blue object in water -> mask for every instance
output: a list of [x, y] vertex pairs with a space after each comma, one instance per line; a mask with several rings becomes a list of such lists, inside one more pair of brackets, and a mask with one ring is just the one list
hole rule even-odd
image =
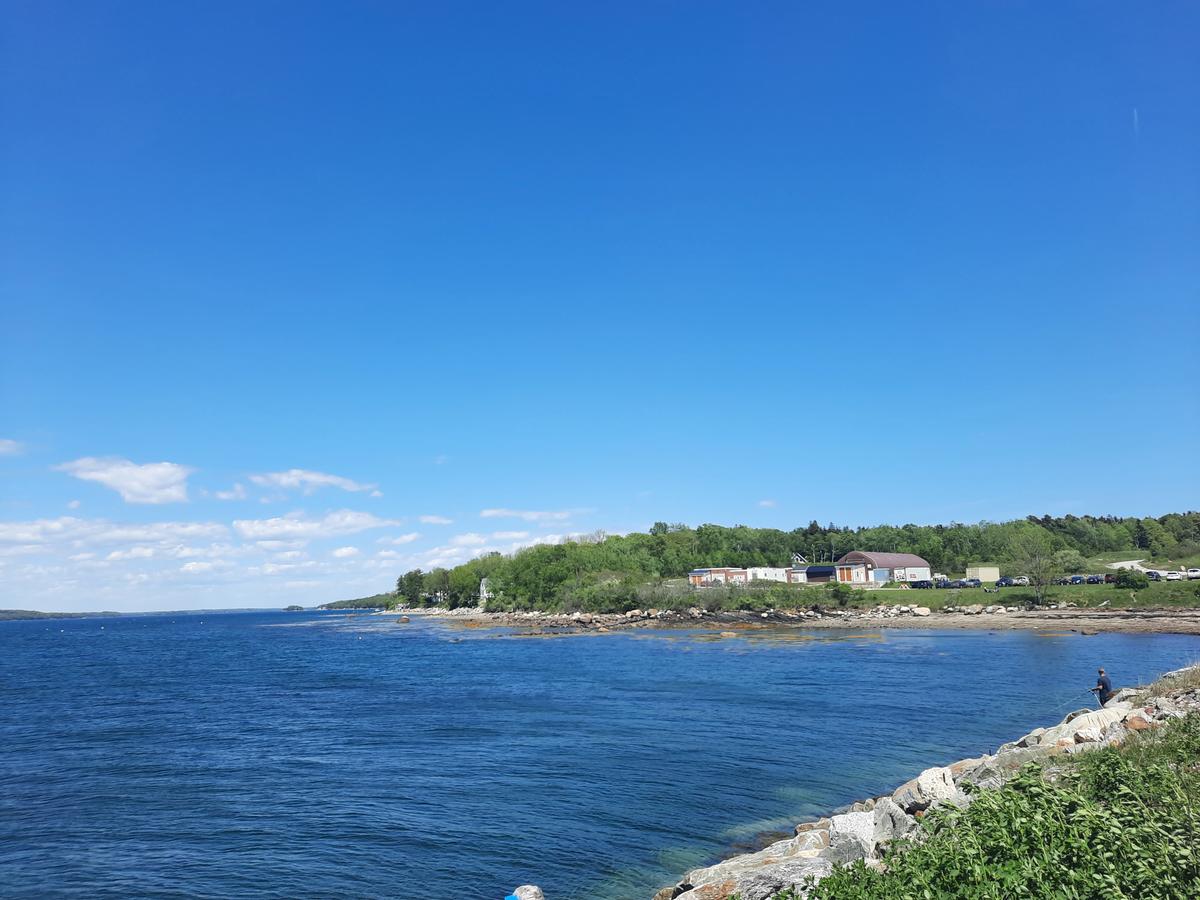
[[519, 900], [518, 896], [515, 894], [510, 894], [505, 897], [504, 900]]

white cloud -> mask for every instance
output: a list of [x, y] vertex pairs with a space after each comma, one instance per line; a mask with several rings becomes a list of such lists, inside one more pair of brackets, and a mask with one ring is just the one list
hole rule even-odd
[[242, 500], [246, 498], [246, 492], [244, 486], [240, 483], [235, 483], [231, 489], [226, 491], [217, 491], [214, 496], [220, 500], [227, 501]]
[[492, 508], [482, 510], [479, 515], [483, 518], [517, 518], [531, 522], [547, 522], [564, 521], [568, 519], [575, 513], [582, 510], [519, 510], [503, 508]]
[[772, 508], [777, 506], [777, 501], [773, 499], [763, 499], [758, 502], [757, 506], [765, 508]]
[[25, 449], [25, 445], [18, 441], [11, 439], [0, 439], [0, 456], [13, 456], [22, 454]]
[[475, 533], [466, 533], [452, 537], [449, 542], [451, 546], [460, 547], [481, 546], [487, 544], [487, 538], [481, 534]]
[[237, 532], [245, 538], [253, 540], [289, 538], [318, 538], [357, 533], [369, 529], [398, 525], [398, 521], [379, 518], [373, 514], [348, 510], [341, 510], [329, 513], [320, 519], [311, 519], [298, 512], [263, 520], [234, 520], [233, 526]]
[[422, 515], [417, 518], [422, 524], [439, 525], [446, 525], [453, 524], [453, 520], [442, 516], [434, 515]]
[[360, 555], [360, 551], [357, 547], [349, 546], [344, 546], [336, 549], [332, 551], [332, 556], [339, 559], [350, 558]]
[[306, 554], [300, 550], [289, 550], [275, 554], [275, 559], [281, 561], [285, 561], [302, 559]]
[[196, 470], [186, 466], [167, 462], [136, 464], [124, 458], [102, 458], [86, 457], [54, 467], [59, 471], [63, 471], [81, 480], [97, 482], [118, 492], [126, 502], [140, 504], [155, 504], [187, 501], [187, 477]]
[[350, 479], [330, 474], [294, 468], [283, 472], [257, 474], [249, 476], [251, 482], [262, 487], [271, 487], [285, 490], [300, 489], [307, 495], [322, 487], [335, 487], [350, 492], [374, 492], [378, 485], [355, 482]]
[[260, 540], [255, 542], [256, 546], [266, 551], [300, 549], [308, 545], [308, 541], [304, 540]]
[[194, 522], [162, 522], [137, 525], [114, 523], [101, 519], [89, 520], [65, 516], [60, 518], [0, 523], [0, 541], [27, 543], [40, 543], [66, 541], [78, 544], [125, 543], [149, 543], [170, 540], [218, 538], [227, 536], [228, 528], [218, 523]]
[[521, 540], [529, 537], [529, 531], [497, 531], [492, 534], [492, 538], [499, 540]]
[[133, 559], [143, 559], [155, 557], [155, 549], [142, 545], [137, 545], [125, 550], [116, 550], [111, 552], [107, 555], [106, 560], [111, 561], [117, 561]]
[[67, 504], [67, 508], [73, 510], [78, 509], [81, 505], [81, 501], [76, 499], [68, 502]]
[[395, 545], [398, 546], [408, 544], [418, 540], [422, 535], [418, 532], [412, 532], [389, 538], [387, 537], [378, 539], [378, 543]]
[[393, 550], [383, 550], [376, 553], [376, 557], [382, 559], [397, 559], [402, 555], [398, 552]]
[[380, 498], [384, 496], [380, 490], [376, 489], [371, 491], [369, 496], [373, 498]]

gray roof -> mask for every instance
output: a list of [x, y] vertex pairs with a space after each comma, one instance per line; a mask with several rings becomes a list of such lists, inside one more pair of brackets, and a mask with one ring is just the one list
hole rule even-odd
[[867, 551], [851, 551], [839, 559], [838, 563], [867, 562], [877, 568], [920, 567], [929, 567], [930, 565], [926, 560], [914, 554], [906, 553], [891, 553]]

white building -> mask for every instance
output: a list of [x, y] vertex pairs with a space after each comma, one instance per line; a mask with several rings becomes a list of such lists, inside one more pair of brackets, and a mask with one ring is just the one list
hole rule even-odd
[[788, 583], [788, 574], [789, 570], [787, 568], [765, 567], [748, 567], [746, 570], [751, 581], [763, 580], [784, 583]]
[[913, 554], [852, 551], [839, 559], [836, 564], [836, 577], [838, 582], [853, 584], [880, 584], [891, 581], [907, 582], [932, 579], [930, 564], [922, 558]]
[[688, 575], [689, 584], [698, 587], [702, 587], [731, 584], [746, 584], [749, 580], [747, 569], [732, 567], [718, 567], [716, 568], [703, 568], [692, 570]]

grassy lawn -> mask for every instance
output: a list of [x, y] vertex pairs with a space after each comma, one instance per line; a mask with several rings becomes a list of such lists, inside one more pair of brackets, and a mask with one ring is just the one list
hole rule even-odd
[[1089, 568], [1087, 574], [1110, 571], [1107, 567], [1108, 563], [1122, 562], [1141, 558], [1141, 565], [1146, 568], [1164, 570], [1194, 567], [1200, 567], [1200, 554], [1167, 558], [1163, 557], [1151, 559], [1147, 551], [1120, 551], [1100, 555], [1089, 558]]
[[[1200, 607], [1200, 581], [1152, 582], [1149, 587], [1141, 591], [1132, 591], [1111, 585], [1076, 585], [1051, 587], [1047, 592], [1047, 603], [1061, 603], [1072, 602], [1081, 607], [1096, 607], [1108, 600], [1108, 607], [1131, 608], [1147, 608], [1171, 606], [1184, 607]], [[921, 605], [936, 610], [948, 605], [1001, 604], [1008, 606], [1022, 606], [1035, 600], [1032, 589], [1018, 587], [1001, 589], [999, 593], [986, 593], [981, 589], [943, 590], [879, 589], [864, 593], [863, 597], [850, 603], [856, 607], [869, 607], [881, 604]]]

